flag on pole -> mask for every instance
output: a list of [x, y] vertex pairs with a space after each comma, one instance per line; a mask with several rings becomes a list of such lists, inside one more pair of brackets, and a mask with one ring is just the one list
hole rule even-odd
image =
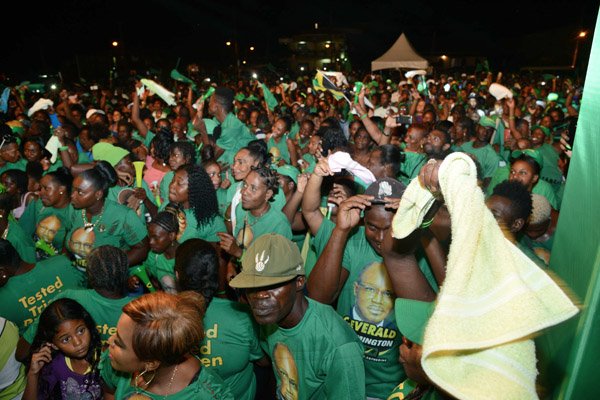
[[[342, 87], [343, 83], [347, 82], [345, 78], [342, 73], [336, 72], [330, 72], [326, 73], [317, 69], [317, 73], [312, 81], [314, 89], [317, 91], [329, 91], [334, 97], [337, 100], [344, 98], [349, 104], [352, 104]], [[335, 83], [329, 78], [332, 77], [335, 79], [336, 83]], [[339, 86], [335, 84], [339, 82]]]

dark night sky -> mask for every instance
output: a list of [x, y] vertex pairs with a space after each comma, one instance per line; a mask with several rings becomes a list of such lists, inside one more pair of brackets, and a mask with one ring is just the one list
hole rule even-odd
[[[483, 2], [463, 0], [445, 1], [400, 0], [393, 2], [344, 1], [336, 0], [273, 1], [247, 0], [236, 2], [221, 2], [194, 0], [101, 1], [97, 0], [65, 0], [60, 2], [45, 2], [32, 8], [31, 4], [22, 3], [30, 9], [15, 12], [15, 21], [27, 16], [26, 26], [5, 39], [5, 60], [0, 65], [0, 70], [17, 79], [33, 78], [37, 72], [73, 74], [78, 60], [81, 76], [91, 77], [99, 68], [110, 65], [111, 41], [118, 40], [121, 44], [115, 53], [122, 58], [126, 53], [131, 61], [173, 68], [180, 56], [182, 66], [194, 61], [203, 66], [223, 66], [232, 58], [231, 49], [225, 46], [225, 40], [238, 40], [243, 50], [251, 44], [257, 48], [249, 60], [255, 63], [277, 60], [282, 51], [277, 38], [313, 29], [313, 23], [318, 22], [321, 29], [347, 28], [350, 59], [355, 67], [368, 69], [371, 60], [384, 53], [402, 31], [406, 32], [417, 51], [423, 55], [442, 54], [489, 56], [499, 68], [532, 62], [521, 58], [531, 54], [530, 46], [543, 50], [539, 57], [554, 65], [569, 65], [575, 36], [580, 29], [594, 30], [599, 6], [599, 1], [533, 0]], [[581, 55], [587, 58], [592, 36], [587, 37], [587, 46], [582, 46]]]

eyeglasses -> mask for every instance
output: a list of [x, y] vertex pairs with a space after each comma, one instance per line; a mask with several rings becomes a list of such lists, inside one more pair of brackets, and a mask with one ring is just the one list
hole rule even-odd
[[389, 299], [390, 300], [394, 298], [394, 295], [392, 291], [388, 290], [380, 290], [376, 288], [366, 285], [361, 282], [356, 283], [365, 291], [368, 296], [372, 298], [377, 296], [383, 298]]

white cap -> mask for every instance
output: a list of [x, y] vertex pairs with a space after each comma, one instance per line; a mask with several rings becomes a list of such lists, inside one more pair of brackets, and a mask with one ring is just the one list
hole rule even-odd
[[103, 110], [97, 109], [92, 109], [94, 108], [90, 109], [86, 112], [86, 119], [89, 120], [92, 115], [97, 113], [105, 115], [105, 113]]

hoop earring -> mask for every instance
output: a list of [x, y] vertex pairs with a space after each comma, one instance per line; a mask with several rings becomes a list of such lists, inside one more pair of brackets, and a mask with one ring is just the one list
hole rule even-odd
[[[144, 375], [149, 372], [145, 367], [144, 371], [137, 375], [134, 381], [136, 390], [140, 388], [138, 380], [142, 378], [143, 380]], [[147, 388], [153, 380], [155, 377], [156, 373], [155, 369], [154, 371], [151, 371], [152, 375], [148, 381], [147, 380], [143, 386], [143, 389]]]

